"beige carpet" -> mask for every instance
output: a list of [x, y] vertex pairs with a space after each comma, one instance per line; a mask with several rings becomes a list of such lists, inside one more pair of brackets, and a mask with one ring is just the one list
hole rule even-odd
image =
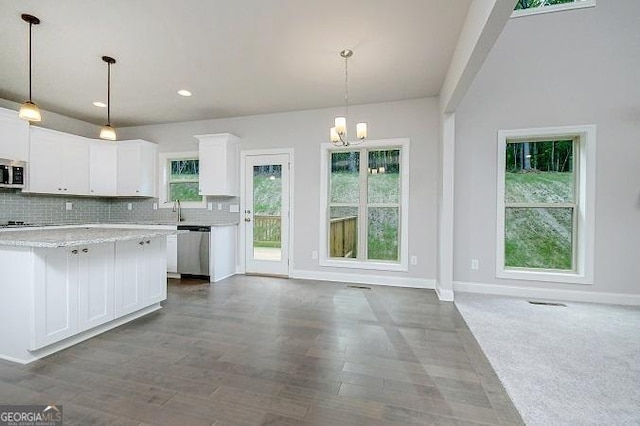
[[640, 308], [565, 302], [566, 307], [531, 305], [525, 300], [506, 297], [456, 293], [456, 305], [488, 358], [527, 425], [640, 425]]

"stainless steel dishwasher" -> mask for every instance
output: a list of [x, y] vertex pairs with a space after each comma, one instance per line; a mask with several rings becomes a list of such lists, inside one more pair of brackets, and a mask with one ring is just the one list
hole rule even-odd
[[177, 259], [177, 273], [184, 275], [189, 275], [205, 277], [209, 277], [209, 258], [210, 236], [211, 229], [210, 226], [201, 226], [179, 225], [176, 229], [190, 231], [186, 233], [178, 234], [177, 238], [178, 242]]

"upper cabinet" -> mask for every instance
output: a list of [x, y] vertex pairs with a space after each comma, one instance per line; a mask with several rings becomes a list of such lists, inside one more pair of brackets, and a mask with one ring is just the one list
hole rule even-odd
[[19, 119], [18, 112], [0, 108], [0, 158], [27, 162], [27, 172], [26, 187], [23, 192], [50, 194], [94, 196], [156, 197], [157, 144], [142, 140], [132, 140], [113, 142], [87, 138], [67, 133], [29, 125], [27, 121]]
[[89, 139], [78, 136], [37, 127], [32, 127], [30, 133], [30, 153], [28, 165], [28, 192], [56, 194], [83, 195], [89, 195]]
[[89, 195], [98, 196], [117, 196], [116, 190], [117, 186], [116, 182], [117, 178], [117, 144], [110, 142], [106, 142], [95, 140], [90, 142], [89, 179]]
[[152, 197], [156, 196], [156, 189], [157, 145], [153, 143], [142, 140], [118, 141], [117, 156], [117, 196], [133, 196]]
[[29, 122], [18, 118], [18, 112], [0, 108], [0, 158], [22, 161], [28, 161], [29, 151]]
[[228, 196], [239, 196], [239, 138], [229, 133], [200, 135], [195, 136], [199, 141], [199, 171], [200, 195]]

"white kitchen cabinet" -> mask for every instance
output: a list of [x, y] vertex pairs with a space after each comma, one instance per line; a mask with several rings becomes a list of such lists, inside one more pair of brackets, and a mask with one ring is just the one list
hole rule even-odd
[[[13, 232], [22, 233], [27, 231], [3, 230], [5, 241], [0, 247], [0, 325], [0, 359], [21, 363], [28, 363], [162, 308], [160, 302], [166, 298], [166, 235], [172, 231], [154, 229], [148, 232], [137, 228], [136, 240], [121, 239], [131, 237], [131, 232], [103, 231], [97, 234], [109, 236], [117, 241], [67, 247], [52, 247], [55, 245], [87, 241], [85, 229], [71, 231], [80, 226], [67, 226], [57, 230], [33, 230], [35, 236], [41, 235], [42, 239], [25, 246], [6, 244], [7, 235]], [[134, 274], [133, 280], [122, 274], [128, 270]], [[129, 292], [125, 285], [133, 285]], [[119, 228], [123, 225], [115, 226], [105, 228]], [[20, 236], [16, 241], [24, 241]]]
[[177, 274], [177, 235], [171, 235], [167, 237], [167, 273]]
[[28, 168], [28, 192], [56, 194], [83, 195], [89, 195], [89, 140], [83, 137], [41, 128], [32, 127], [30, 131], [30, 152]]
[[111, 142], [106, 142], [94, 140], [90, 142], [89, 154], [90, 152], [89, 167], [89, 195], [98, 196], [116, 196], [117, 168], [117, 145]]
[[210, 249], [210, 282], [216, 282], [233, 275], [236, 273], [237, 230], [237, 225], [232, 225], [228, 226], [214, 226], [211, 228]]
[[115, 316], [121, 316], [138, 310], [149, 305], [166, 299], [166, 288], [167, 284], [166, 271], [166, 238], [150, 238], [141, 240], [120, 241], [116, 243], [115, 258]]
[[61, 248], [57, 249], [45, 248], [35, 250], [34, 299], [34, 317], [31, 350], [39, 349], [114, 319], [114, 277], [113, 273], [114, 243], [105, 243], [83, 247]]
[[157, 145], [143, 140], [134, 140], [130, 141], [122, 141], [117, 144], [117, 196], [128, 196], [155, 197], [156, 191]]
[[29, 151], [29, 123], [25, 120], [18, 118], [18, 112], [0, 108], [0, 158], [22, 161], [28, 161]]
[[145, 240], [144, 250], [144, 258], [143, 303], [145, 306], [165, 300], [167, 296], [167, 277], [166, 273], [167, 267], [167, 257], [166, 253], [167, 247], [167, 242], [166, 238], [154, 238]]
[[239, 196], [239, 138], [229, 133], [217, 134], [201, 135], [195, 136], [199, 141], [199, 182], [201, 195], [234, 196]]
[[78, 287], [78, 332], [90, 329], [110, 321], [115, 318], [114, 305], [114, 243], [90, 245], [86, 247], [74, 248], [70, 251], [77, 250], [79, 272]]
[[33, 313], [34, 317], [32, 337], [30, 348], [32, 350], [40, 348], [74, 335], [78, 332], [78, 296], [79, 274], [78, 256], [72, 253], [72, 249], [37, 249], [35, 253], [34, 294]]

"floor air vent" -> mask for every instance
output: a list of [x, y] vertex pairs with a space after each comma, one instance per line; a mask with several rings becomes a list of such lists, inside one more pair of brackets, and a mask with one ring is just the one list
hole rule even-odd
[[529, 304], [535, 305], [554, 306], [562, 307], [566, 307], [566, 305], [562, 303], [552, 302], [548, 302], [532, 301], [528, 301]]
[[355, 289], [371, 290], [371, 287], [359, 285], [348, 285], [345, 287]]

